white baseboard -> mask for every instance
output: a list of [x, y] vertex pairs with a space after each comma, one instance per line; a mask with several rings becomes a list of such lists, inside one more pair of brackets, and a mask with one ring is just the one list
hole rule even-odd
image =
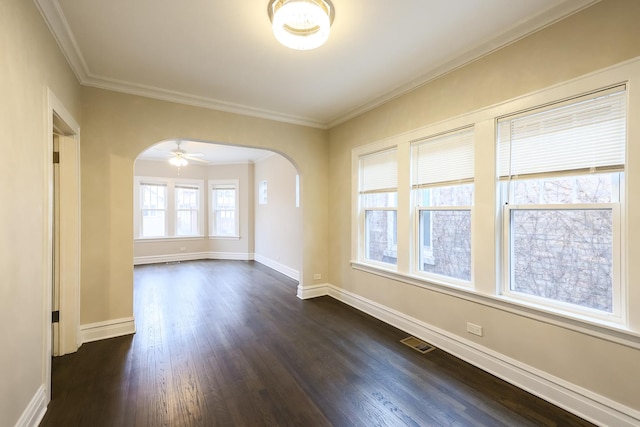
[[209, 259], [234, 260], [254, 260], [254, 254], [250, 253], [215, 252], [195, 252], [193, 253], [183, 253], [147, 256], [134, 257], [134, 265], [152, 264], [185, 261]]
[[15, 427], [37, 427], [42, 420], [46, 412], [48, 402], [48, 398], [45, 385], [41, 385], [38, 389], [28, 405], [15, 425]]
[[262, 255], [256, 253], [254, 256], [254, 260], [285, 275], [299, 282], [299, 271], [277, 262], [266, 257]]
[[247, 261], [256, 259], [254, 253], [243, 253], [221, 252], [207, 252], [208, 259], [231, 260], [238, 260]]
[[586, 389], [566, 381], [468, 340], [433, 326], [385, 306], [329, 284], [298, 287], [298, 297], [304, 299], [328, 295], [374, 317], [428, 342], [441, 349], [475, 366], [500, 378], [549, 402], [598, 425], [628, 427], [640, 425], [640, 412]]
[[304, 285], [300, 283], [297, 288], [297, 297], [302, 300], [314, 298], [329, 295], [330, 284], [326, 284], [308, 285]]
[[80, 328], [82, 343], [86, 343], [121, 336], [133, 334], [136, 332], [134, 317], [129, 317], [127, 318], [115, 319], [107, 321], [81, 325]]

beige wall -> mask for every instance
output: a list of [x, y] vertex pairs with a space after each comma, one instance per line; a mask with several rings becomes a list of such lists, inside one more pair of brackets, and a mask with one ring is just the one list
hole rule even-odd
[[[354, 270], [350, 267], [351, 205], [351, 152], [353, 148], [541, 89], [640, 55], [640, 2], [633, 0], [605, 0], [596, 5], [494, 53], [431, 82], [374, 110], [330, 130], [329, 187], [331, 191], [331, 213], [329, 226], [330, 279], [332, 284], [444, 330], [450, 334], [473, 340], [487, 348], [638, 410], [640, 406], [638, 387], [640, 383], [640, 351], [586, 335], [461, 299]], [[483, 338], [471, 336], [465, 330], [467, 320], [483, 325], [486, 332]], [[640, 281], [640, 271], [631, 265], [629, 286], [636, 286]], [[476, 243], [475, 251], [494, 252], [494, 242]], [[638, 230], [637, 217], [629, 219], [629, 230]], [[486, 174], [482, 164], [477, 164], [477, 172]], [[492, 281], [492, 269], [489, 263], [487, 278]], [[629, 254], [630, 259], [639, 259], [637, 251]]]
[[326, 131], [129, 95], [92, 88], [83, 88], [82, 179], [82, 228], [81, 325], [132, 316], [133, 246], [133, 166], [135, 158], [148, 147], [164, 139], [183, 138], [269, 149], [283, 154], [296, 164], [301, 174], [303, 214], [303, 282], [311, 283], [314, 272], [328, 273], [327, 248], [327, 193], [328, 148]]
[[0, 426], [14, 426], [40, 387], [46, 383], [43, 363], [46, 351], [42, 344], [50, 330], [45, 330], [45, 288], [50, 276], [46, 266], [48, 212], [47, 208], [49, 159], [47, 155], [51, 138], [46, 122], [47, 86], [76, 119], [80, 121], [80, 87], [35, 6], [33, 1], [15, 0], [3, 0], [0, 4], [0, 126], [2, 130], [1, 148], [3, 155], [9, 158], [0, 169], [1, 228], [0, 235], [0, 334], [4, 346], [0, 354]]
[[[256, 194], [254, 198], [255, 206], [255, 232], [256, 242], [255, 247], [256, 259], [260, 260], [264, 258], [265, 263], [274, 267], [278, 265], [284, 266], [287, 271], [299, 272], [301, 263], [302, 231], [302, 207], [296, 207], [295, 178], [297, 172], [294, 166], [286, 159], [278, 155], [273, 155], [255, 164], [255, 184]], [[268, 191], [267, 204], [258, 204], [258, 197], [259, 182], [267, 180], [267, 187]]]
[[209, 228], [208, 220], [209, 208], [204, 209], [203, 230], [204, 238], [152, 241], [147, 240], [134, 242], [134, 257], [165, 256], [209, 253], [226, 254], [230, 257], [243, 255], [250, 259], [254, 251], [253, 191], [253, 163], [231, 164], [223, 164], [207, 166], [191, 164], [181, 170], [179, 177], [175, 167], [170, 165], [166, 162], [138, 160], [135, 165], [135, 175], [140, 176], [177, 178], [202, 180], [204, 184], [204, 198], [202, 202], [206, 208], [210, 206], [208, 186], [208, 180], [227, 179], [233, 179], [238, 180], [239, 188], [239, 217], [240, 239], [222, 239], [208, 238]]

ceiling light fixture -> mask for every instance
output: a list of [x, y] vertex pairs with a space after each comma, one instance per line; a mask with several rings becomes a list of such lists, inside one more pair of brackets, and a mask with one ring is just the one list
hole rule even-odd
[[269, 0], [268, 13], [276, 39], [285, 46], [297, 50], [307, 50], [314, 49], [325, 43], [329, 36], [330, 27], [333, 22], [335, 14], [333, 5], [330, 0]]
[[179, 167], [177, 168], [183, 167], [188, 165], [188, 162], [184, 157], [180, 156], [174, 156], [169, 159], [169, 163], [174, 166]]

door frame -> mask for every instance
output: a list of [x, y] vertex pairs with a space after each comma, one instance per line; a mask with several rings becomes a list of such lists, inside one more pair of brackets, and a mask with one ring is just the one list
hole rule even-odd
[[52, 305], [53, 267], [53, 234], [54, 230], [53, 217], [54, 198], [53, 151], [53, 136], [55, 131], [54, 126], [65, 133], [65, 149], [70, 160], [65, 165], [64, 161], [59, 165], [74, 183], [69, 190], [61, 187], [61, 191], [71, 192], [72, 205], [60, 206], [60, 277], [65, 279], [60, 283], [60, 305], [61, 313], [59, 325], [59, 355], [75, 352], [81, 344], [79, 331], [80, 323], [80, 126], [71, 114], [48, 87], [46, 93], [46, 119], [44, 155], [45, 173], [45, 199], [43, 204], [47, 210], [44, 216], [45, 239], [43, 299], [44, 303], [43, 354], [43, 382], [46, 386], [47, 399], [51, 398], [52, 319], [51, 310]]

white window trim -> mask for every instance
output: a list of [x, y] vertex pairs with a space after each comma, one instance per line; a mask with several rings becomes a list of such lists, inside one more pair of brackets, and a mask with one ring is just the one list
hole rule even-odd
[[[140, 242], [151, 241], [174, 240], [200, 238], [204, 237], [203, 227], [204, 209], [204, 180], [162, 177], [140, 176], [134, 176], [134, 242]], [[140, 237], [142, 222], [140, 200], [140, 184], [154, 184], [167, 186], [167, 196], [165, 214], [165, 235], [154, 237]], [[175, 188], [176, 184], [198, 187], [199, 191], [198, 226], [198, 233], [194, 235], [176, 235], [176, 218], [175, 195]]]
[[205, 236], [201, 235], [197, 236], [186, 236], [164, 237], [155, 237], [139, 238], [135, 239], [135, 243], [152, 243], [164, 241], [193, 241], [204, 240]]
[[[224, 179], [220, 180], [216, 179], [217, 180], [208, 180], [208, 199], [209, 221], [209, 229], [208, 238], [211, 239], [232, 240], [236, 240], [240, 239], [240, 212], [239, 207], [240, 191], [239, 180], [235, 179]], [[218, 235], [214, 233], [215, 229], [215, 210], [213, 205], [214, 201], [212, 196], [212, 192], [217, 185], [230, 185], [234, 186], [236, 192], [235, 203], [235, 235]]]
[[[388, 154], [392, 152], [393, 156], [397, 159], [398, 153], [397, 147], [392, 145], [381, 150], [376, 150], [358, 155], [356, 159], [356, 182], [355, 180], [356, 201], [358, 221], [357, 248], [357, 258], [363, 262], [385, 269], [397, 270], [397, 262], [394, 264], [367, 258], [368, 240], [368, 236], [366, 232], [366, 211], [392, 211], [396, 213], [396, 228], [395, 233], [397, 238], [399, 236], [397, 227], [398, 209], [398, 192], [396, 180], [392, 179], [391, 182], [384, 182], [381, 189], [379, 181], [374, 188], [362, 191], [362, 182], [363, 177], [362, 162], [366, 161], [365, 157], [370, 156]], [[362, 204], [362, 197], [371, 192], [375, 193], [396, 194], [396, 206], [372, 206], [364, 207]], [[395, 250], [396, 252], [396, 261], [398, 257], [397, 249], [398, 243], [396, 238]]]
[[[496, 163], [496, 119], [501, 117], [591, 92], [597, 89], [627, 83], [627, 117], [640, 118], [640, 57], [516, 98], [352, 149], [351, 252], [352, 268], [399, 282], [427, 289], [573, 330], [627, 346], [640, 349], [640, 288], [628, 289], [631, 269], [636, 282], [640, 277], [640, 266], [629, 264], [627, 249], [633, 245], [634, 253], [640, 252], [640, 244], [625, 237], [629, 231], [625, 222], [630, 212], [640, 211], [640, 198], [628, 199], [627, 194], [640, 194], [640, 151], [628, 143], [625, 177], [626, 182], [624, 204], [621, 208], [621, 226], [620, 259], [622, 263], [624, 304], [626, 308], [626, 315], [621, 324], [512, 299], [499, 292], [502, 228], [499, 218], [500, 210]], [[410, 182], [408, 144], [412, 141], [465, 126], [476, 124], [476, 164], [484, 164], [480, 172], [476, 166], [474, 200], [472, 215], [472, 240], [477, 241], [478, 232], [487, 240], [492, 233], [495, 244], [494, 262], [490, 266], [486, 250], [482, 255], [477, 247], [472, 250], [472, 276], [471, 287], [463, 288], [415, 276], [399, 257], [411, 259], [410, 244], [401, 241], [404, 232], [410, 235], [410, 230], [403, 222], [415, 223], [415, 210], [410, 209]], [[363, 262], [359, 252], [358, 158], [363, 155], [390, 148], [398, 146], [398, 248], [399, 256], [397, 271]], [[640, 142], [640, 120], [628, 120], [627, 141]], [[483, 198], [483, 204], [478, 204], [478, 196]], [[634, 225], [633, 232], [637, 234], [640, 230]], [[478, 264], [483, 268], [473, 268]]]

